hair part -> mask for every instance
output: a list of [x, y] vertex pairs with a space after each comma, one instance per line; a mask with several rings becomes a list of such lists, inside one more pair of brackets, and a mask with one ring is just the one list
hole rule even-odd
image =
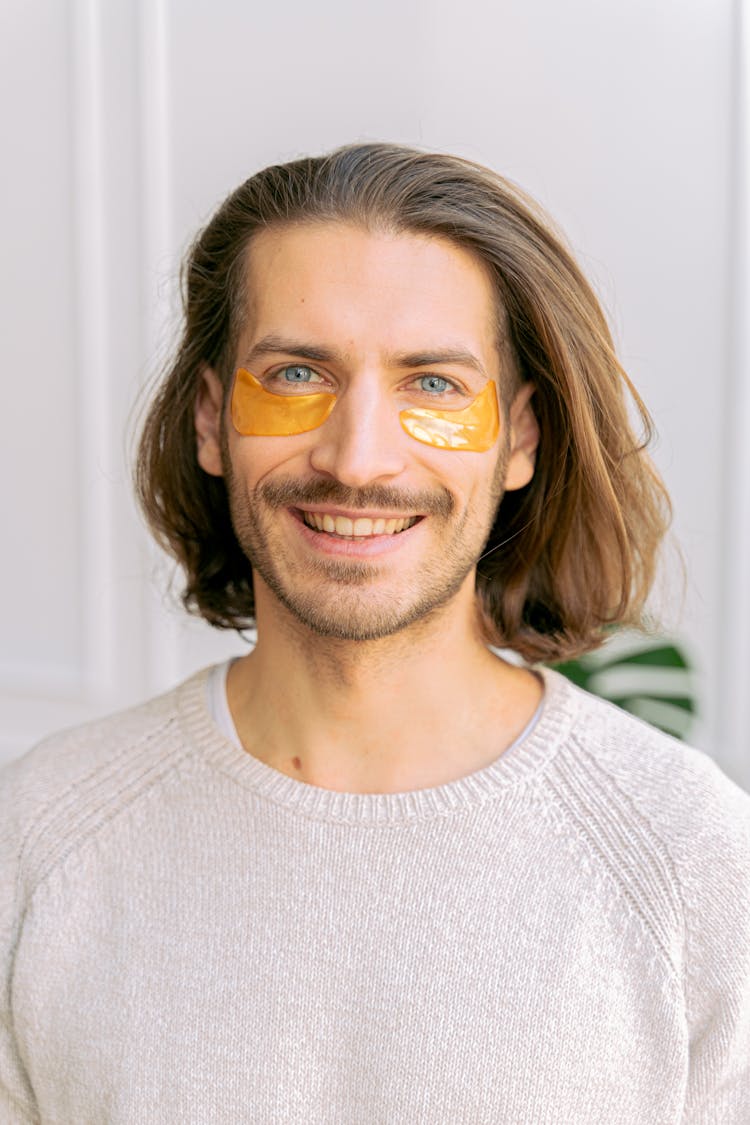
[[[177, 353], [147, 415], [140, 436], [135, 472], [136, 494], [153, 534], [185, 571], [184, 605], [218, 628], [246, 629], [254, 622], [252, 571], [233, 531], [225, 482], [202, 471], [197, 460], [194, 411], [204, 369], [214, 369], [228, 392], [234, 372], [238, 340], [248, 305], [246, 286], [248, 248], [258, 232], [302, 223], [347, 222], [369, 229], [442, 237], [472, 254], [486, 270], [496, 293], [501, 370], [511, 373], [501, 396], [507, 402], [515, 387], [530, 380], [536, 388], [533, 401], [541, 436], [533, 480], [525, 488], [504, 494], [477, 570], [477, 595], [487, 642], [516, 650], [528, 661], [559, 661], [599, 646], [613, 624], [642, 626], [645, 601], [654, 579], [659, 548], [672, 514], [666, 490], [645, 450], [654, 433], [649, 413], [617, 360], [607, 323], [593, 290], [549, 220], [517, 187], [492, 171], [454, 156], [431, 154], [387, 144], [363, 144], [265, 169], [245, 182], [225, 200], [189, 250], [183, 272], [184, 329]], [[628, 402], [641, 423], [642, 437], [633, 433]]]

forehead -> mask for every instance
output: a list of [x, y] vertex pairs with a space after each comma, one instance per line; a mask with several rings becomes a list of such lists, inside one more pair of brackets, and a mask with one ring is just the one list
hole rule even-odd
[[247, 252], [246, 320], [245, 345], [269, 333], [293, 333], [312, 342], [333, 343], [358, 351], [381, 347], [386, 350], [420, 349], [437, 344], [478, 348], [494, 353], [497, 339], [496, 297], [487, 268], [478, 259], [446, 238], [410, 233], [373, 231], [349, 224], [328, 222], [269, 229], [253, 237]]

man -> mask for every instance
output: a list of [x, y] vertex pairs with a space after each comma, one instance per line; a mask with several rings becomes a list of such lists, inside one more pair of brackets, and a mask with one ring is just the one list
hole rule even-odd
[[194, 244], [188, 262], [183, 342], [143, 429], [137, 475], [139, 496], [154, 532], [185, 568], [185, 603], [219, 628], [258, 627], [254, 651], [132, 711], [47, 740], [3, 775], [3, 986], [0, 1052], [4, 1122], [624, 1123], [750, 1122], [750, 801], [708, 759], [573, 687], [546, 664], [600, 645], [610, 625], [639, 622], [669, 513], [665, 493], [629, 423], [627, 397], [649, 419], [616, 359], [601, 309], [570, 255], [531, 204], [494, 173], [454, 158], [367, 144], [260, 172], [229, 197]]

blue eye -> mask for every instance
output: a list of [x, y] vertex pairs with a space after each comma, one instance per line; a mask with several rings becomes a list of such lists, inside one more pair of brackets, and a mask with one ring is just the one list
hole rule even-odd
[[449, 381], [437, 375], [427, 375], [420, 378], [419, 382], [422, 390], [431, 393], [439, 394], [447, 390], [451, 385]]
[[279, 373], [285, 382], [295, 384], [311, 382], [315, 374], [309, 367], [302, 365], [291, 365], [286, 367]]

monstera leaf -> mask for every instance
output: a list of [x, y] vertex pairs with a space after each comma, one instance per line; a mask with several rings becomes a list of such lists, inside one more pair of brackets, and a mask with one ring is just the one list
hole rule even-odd
[[556, 669], [577, 685], [592, 693], [612, 702], [669, 734], [683, 740], [689, 737], [696, 711], [694, 678], [685, 655], [674, 641], [664, 638], [652, 638], [616, 631], [602, 648], [577, 659], [556, 665]]

